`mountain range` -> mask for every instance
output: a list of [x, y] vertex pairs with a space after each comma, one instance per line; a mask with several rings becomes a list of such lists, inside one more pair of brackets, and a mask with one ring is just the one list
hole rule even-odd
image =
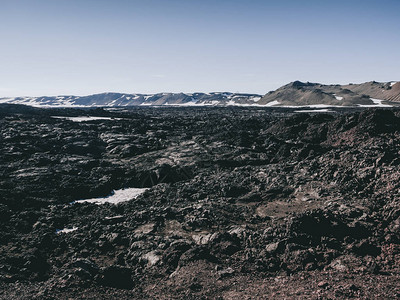
[[314, 107], [329, 106], [336, 106], [340, 107], [353, 106], [379, 107], [400, 106], [400, 82], [379, 82], [373, 81], [360, 84], [336, 85], [327, 85], [316, 83], [294, 81], [264, 95], [222, 92], [204, 93], [169, 93], [147, 94], [105, 93], [84, 96], [52, 96], [0, 98], [0, 103], [23, 104], [32, 106], [47, 107], [110, 107], [133, 106], [165, 106], [169, 105], [178, 106], [228, 106], [232, 105], [241, 106], [295, 107], [304, 106]]

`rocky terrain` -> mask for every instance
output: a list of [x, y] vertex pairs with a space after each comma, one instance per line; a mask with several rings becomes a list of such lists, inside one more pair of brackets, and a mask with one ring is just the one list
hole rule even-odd
[[295, 81], [284, 86], [263, 96], [255, 94], [223, 93], [218, 92], [212, 93], [176, 93], [140, 94], [107, 93], [85, 96], [28, 97], [0, 98], [0, 103], [21, 104], [42, 107], [105, 107], [138, 106], [272, 106], [276, 107], [283, 106], [322, 106], [345, 107], [381, 107], [398, 106], [400, 101], [400, 82], [393, 82], [381, 83], [373, 81], [361, 84], [337, 85], [327, 85], [315, 83]]
[[[393, 109], [331, 109], [332, 113], [310, 114], [283, 108], [209, 107], [177, 108], [173, 107], [153, 108], [140, 107], [116, 110], [94, 109], [39, 109], [16, 105], [0, 105], [0, 299], [348, 299], [392, 299], [400, 296], [400, 204], [400, 111]], [[133, 188], [136, 193], [124, 202], [98, 204], [79, 200], [119, 196]]]

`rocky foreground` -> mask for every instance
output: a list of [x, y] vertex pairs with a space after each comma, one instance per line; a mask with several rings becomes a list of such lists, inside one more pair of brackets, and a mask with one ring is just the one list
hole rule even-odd
[[[124, 111], [86, 110], [45, 110], [9, 105], [0, 109], [0, 299], [260, 299], [393, 298], [400, 297], [400, 155], [400, 110], [367, 110], [313, 115], [286, 110], [231, 108], [138, 108]], [[148, 188], [132, 200], [115, 204], [75, 203], [76, 200], [104, 197], [122, 188]], [[79, 120], [53, 117], [87, 115], [107, 118]]]

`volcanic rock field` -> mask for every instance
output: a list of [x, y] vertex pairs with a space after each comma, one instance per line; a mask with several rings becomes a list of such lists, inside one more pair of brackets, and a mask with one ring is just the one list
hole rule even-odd
[[0, 299], [324, 299], [392, 299], [400, 296], [400, 109], [333, 109], [328, 113], [299, 113], [286, 108], [206, 107], [142, 107], [118, 109], [42, 109], [16, 105], [0, 105]]

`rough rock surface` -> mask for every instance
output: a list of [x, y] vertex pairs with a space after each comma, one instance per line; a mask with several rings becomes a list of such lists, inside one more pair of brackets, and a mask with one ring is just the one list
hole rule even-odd
[[[124, 111], [86, 110], [42, 110], [16, 106], [1, 106], [0, 120], [0, 299], [223, 299], [303, 298], [314, 299], [339, 298], [394, 298], [400, 296], [400, 211], [399, 207], [400, 185], [400, 113], [396, 110], [365, 110], [311, 115], [282, 109], [206, 108], [138, 108]], [[71, 203], [75, 200], [108, 196], [114, 189], [133, 188], [149, 188], [137, 198], [118, 204]], [[79, 122], [51, 117], [55, 115], [77, 116], [81, 115], [106, 116], [110, 118]]]

